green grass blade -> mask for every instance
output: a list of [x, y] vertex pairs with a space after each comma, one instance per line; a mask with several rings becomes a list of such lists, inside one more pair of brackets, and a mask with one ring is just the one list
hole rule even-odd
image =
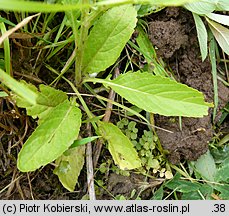
[[[11, 66], [10, 55], [10, 49], [9, 38], [6, 38], [4, 41], [3, 46], [4, 44], [4, 60], [6, 73], [10, 75]], [[4, 22], [0, 23], [0, 27], [2, 35], [7, 31], [4, 23], [2, 23]]]
[[5, 0], [0, 0], [0, 9], [4, 10], [24, 12], [49, 12], [47, 13], [55, 12], [59, 12], [75, 10], [80, 9], [92, 6], [89, 4], [68, 4], [64, 5], [60, 4], [49, 4], [42, 2], [28, 1], [14, 0], [7, 1]]
[[[92, 7], [99, 6], [109, 6], [109, 7], [122, 5], [127, 4], [152, 4], [152, 0], [113, 0], [101, 1], [95, 4], [80, 4], [82, 3], [74, 4], [64, 4], [66, 5], [58, 4], [48, 4], [43, 2], [31, 1], [11, 0], [5, 1], [7, 0], [0, 0], [0, 9], [5, 10], [13, 11], [17, 11], [22, 12], [20, 11], [29, 12], [59, 12], [75, 10]], [[196, 0], [154, 0], [152, 5], [167, 6], [180, 6], [186, 3], [190, 3], [198, 1]]]
[[210, 39], [209, 50], [209, 54], [211, 63], [212, 71], [213, 84], [214, 92], [214, 105], [213, 116], [213, 120], [215, 119], [218, 105], [218, 90], [217, 75], [216, 58], [215, 52], [216, 48], [216, 43], [212, 34], [213, 33], [209, 33]]
[[197, 14], [193, 13], [193, 15], [196, 27], [198, 38], [200, 48], [202, 59], [203, 62], [206, 59], [208, 51], [207, 46], [207, 31], [205, 26], [201, 18]]
[[0, 70], [0, 81], [9, 88], [13, 91], [18, 95], [20, 96], [33, 105], [37, 104], [36, 103], [36, 99], [38, 95], [27, 87], [21, 83], [17, 81], [9, 75], [6, 73], [1, 69]]

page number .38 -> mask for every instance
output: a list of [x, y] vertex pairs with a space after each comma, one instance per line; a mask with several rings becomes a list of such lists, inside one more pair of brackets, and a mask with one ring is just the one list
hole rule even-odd
[[225, 212], [226, 211], [226, 207], [225, 204], [214, 204], [214, 210], [213, 208], [212, 212]]

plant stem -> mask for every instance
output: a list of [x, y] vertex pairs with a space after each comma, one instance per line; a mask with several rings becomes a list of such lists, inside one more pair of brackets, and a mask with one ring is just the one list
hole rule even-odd
[[[75, 82], [77, 86], [81, 83], [82, 77], [82, 64], [84, 48], [84, 43], [87, 38], [88, 34], [89, 27], [85, 21], [86, 21], [88, 16], [89, 16], [89, 8], [83, 8], [81, 12], [81, 23], [79, 40], [78, 45], [78, 51], [76, 56], [75, 67]], [[91, 2], [88, 0], [82, 0], [82, 3], [84, 4], [88, 4]]]
[[[71, 87], [75, 93], [76, 95], [79, 99], [87, 115], [90, 119], [94, 118], [93, 114], [92, 114], [83, 98], [82, 97], [80, 93], [79, 93], [77, 89], [73, 83], [63, 76], [62, 77]], [[58, 75], [60, 74], [54, 69], [50, 66], [46, 64], [44, 65], [52, 72]], [[97, 134], [99, 134], [97, 128], [97, 124], [96, 126], [95, 122], [92, 122], [92, 126], [93, 126]]]
[[[85, 111], [87, 114], [89, 118], [93, 118], [94, 117], [90, 110], [89, 109], [86, 103], [79, 92], [78, 91], [74, 85], [74, 84], [64, 77], [63, 77], [68, 84], [72, 87], [73, 90], [76, 94], [85, 110]], [[93, 123], [92, 121], [92, 124], [96, 132], [98, 132], [97, 130], [97, 126], [94, 121]], [[96, 133], [98, 134], [100, 133]]]
[[[92, 149], [91, 142], [89, 142], [86, 147], [86, 157], [87, 171], [87, 175], [88, 191], [90, 199], [91, 200], [96, 200], [94, 184], [94, 172], [93, 168], [92, 153]], [[91, 131], [91, 127], [90, 123], [87, 123], [88, 137], [90, 137], [92, 136]]]

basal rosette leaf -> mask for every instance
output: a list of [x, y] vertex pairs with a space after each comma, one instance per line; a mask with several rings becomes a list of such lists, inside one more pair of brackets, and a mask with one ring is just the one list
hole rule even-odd
[[53, 111], [46, 115], [44, 120], [35, 130], [23, 146], [18, 156], [17, 166], [20, 171], [24, 172], [33, 171], [41, 167], [46, 165], [61, 156], [63, 152], [65, 152], [77, 138], [81, 124], [81, 112], [79, 108], [72, 104], [68, 101], [65, 101], [51, 110]]
[[136, 25], [137, 19], [137, 12], [133, 5], [124, 5], [122, 6], [114, 7], [105, 12], [95, 24], [92, 29], [85, 43], [83, 52], [82, 69], [85, 73], [92, 73], [99, 72], [104, 70], [110, 66], [116, 61], [119, 56], [125, 45], [128, 41], [132, 34]]
[[201, 117], [208, 114], [208, 108], [213, 106], [213, 105], [204, 101], [204, 97], [202, 93], [183, 84], [177, 82], [168, 78], [163, 77], [159, 76], [155, 76], [149, 73], [145, 72], [144, 73], [138, 72], [128, 72], [128, 73], [120, 75], [117, 79], [113, 80], [109, 80], [93, 79], [96, 81], [104, 84], [110, 87], [120, 95], [131, 103], [149, 112], [155, 113], [167, 116], [176, 116], [197, 117]]
[[78, 181], [78, 177], [82, 169], [84, 164], [85, 150], [85, 145], [84, 145], [69, 149], [59, 157], [56, 161], [56, 163], [57, 167], [55, 168], [54, 172], [58, 177], [63, 186], [70, 191], [74, 191], [75, 186]]
[[125, 136], [119, 128], [111, 123], [103, 122], [99, 122], [99, 130], [104, 139], [108, 141], [108, 149], [110, 152], [116, 165], [118, 165], [120, 169], [124, 170], [133, 169], [140, 167], [141, 167], [141, 162], [135, 149], [133, 145], [127, 136]]

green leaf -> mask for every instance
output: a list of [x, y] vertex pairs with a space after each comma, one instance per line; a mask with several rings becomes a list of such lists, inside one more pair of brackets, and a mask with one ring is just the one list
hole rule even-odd
[[50, 111], [51, 110], [58, 105], [68, 99], [67, 95], [63, 92], [54, 88], [47, 86], [43, 85], [43, 84], [39, 86], [40, 91], [39, 92], [37, 91], [35, 86], [32, 86], [28, 84], [26, 85], [34, 90], [32, 91], [36, 91], [38, 96], [35, 105], [31, 105], [27, 103], [26, 102], [25, 100], [19, 97], [15, 97], [17, 104], [19, 107], [26, 108], [27, 112], [27, 114], [33, 117], [34, 118], [39, 118], [39, 123], [45, 115], [49, 113]]
[[200, 189], [201, 185], [197, 183], [195, 183], [183, 180], [176, 180], [172, 179], [174, 180], [168, 182], [166, 185], [166, 187], [171, 188], [169, 189], [175, 190], [179, 192], [186, 193], [196, 191]]
[[197, 1], [199, 2], [188, 3], [183, 6], [190, 11], [200, 15], [204, 15], [210, 13], [214, 11], [216, 7], [215, 3], [212, 1]]
[[125, 45], [131, 36], [134, 30], [137, 20], [137, 13], [133, 5], [125, 5], [123, 6], [115, 7], [105, 12], [95, 24], [90, 33], [85, 43], [85, 48], [83, 52], [83, 71], [87, 73], [92, 73], [99, 72], [104, 70], [111, 65], [116, 61]]
[[164, 186], [162, 185], [154, 194], [152, 198], [150, 199], [153, 200], [162, 200], [163, 198], [164, 190]]
[[211, 152], [214, 158], [216, 163], [219, 164], [224, 163], [225, 159], [226, 161], [228, 157], [229, 159], [229, 145], [226, 145], [222, 148], [217, 148], [217, 149], [215, 148], [211, 150]]
[[143, 27], [138, 26], [137, 28], [138, 34], [136, 41], [140, 48], [141, 53], [143, 54], [145, 59], [146, 59], [147, 63], [152, 63], [156, 57], [156, 52], [152, 44], [147, 35], [142, 28]]
[[111, 123], [103, 122], [99, 122], [99, 130], [104, 139], [108, 140], [108, 148], [114, 160], [115, 164], [117, 164], [118, 165], [120, 169], [124, 170], [129, 169], [134, 169], [140, 167], [141, 167], [141, 160], [140, 160], [136, 151], [132, 143], [122, 132], [119, 128]]
[[207, 31], [205, 26], [202, 20], [197, 14], [193, 13], [193, 15], [195, 22], [197, 33], [199, 43], [202, 59], [203, 62], [206, 59], [208, 51], [207, 42]]
[[132, 3], [137, 4], [149, 4], [161, 6], [180, 6], [186, 3], [189, 3], [197, 1], [198, 0], [153, 0], [155, 1], [149, 0], [138, 0], [134, 1], [126, 0], [101, 0], [96, 4], [99, 5], [110, 5], [110, 6], [122, 4], [128, 4]]
[[[65, 4], [67, 5], [59, 4], [47, 4], [43, 2], [31, 1], [23, 1], [23, 5], [21, 0], [12, 0], [8, 1], [4, 0], [0, 0], [0, 9], [5, 10], [10, 10], [22, 12], [22, 11], [29, 12], [60, 12], [65, 11], [76, 10], [86, 8], [90, 8], [100, 6], [113, 6], [117, 5], [135, 3], [137, 4], [138, 2], [127, 0], [116, 0], [98, 1], [98, 3], [94, 4], [80, 4], [82, 3], [74, 4]], [[193, 2], [197, 0], [154, 0], [153, 3], [154, 5], [169, 6], [178, 6], [184, 4], [188, 2]], [[148, 4], [152, 3], [152, 0], [139, 0], [139, 3], [143, 3]]]
[[218, 169], [217, 170], [215, 180], [218, 182], [222, 182], [229, 183], [229, 171], [228, 173], [229, 167], [229, 158], [228, 156], [226, 157], [224, 156], [228, 155], [228, 150], [227, 152], [228, 148], [226, 148], [226, 145], [223, 150], [223, 151], [225, 155], [221, 155], [223, 156], [220, 158], [224, 160], [220, 161], [221, 163]]
[[80, 145], [84, 145], [97, 139], [101, 137], [99, 136], [91, 136], [93, 137], [89, 137], [74, 141], [74, 142], [70, 147], [70, 148], [74, 148], [80, 146]]
[[210, 20], [207, 18], [206, 17], [207, 22], [208, 20], [209, 26], [213, 34], [220, 46], [227, 55], [229, 55], [229, 29], [228, 29], [221, 25], [215, 22]]
[[215, 180], [216, 170], [217, 172], [215, 162], [210, 152], [211, 151], [208, 151], [203, 155], [195, 162], [193, 162], [194, 165], [196, 170], [201, 176], [204, 179], [209, 181], [213, 181]]
[[[139, 113], [143, 110], [142, 109], [136, 106], [131, 106], [130, 109], [138, 113]], [[126, 114], [128, 116], [134, 116], [135, 114], [133, 112], [127, 111]]]
[[2, 60], [0, 56], [0, 69], [5, 70], [5, 63], [3, 59]]
[[213, 192], [213, 188], [207, 184], [202, 184], [199, 190], [197, 191], [193, 191], [182, 194], [182, 200], [202, 200], [203, 198], [207, 200], [211, 199], [211, 195]]
[[147, 16], [153, 13], [156, 13], [162, 10], [163, 8], [164, 10], [164, 7], [158, 6], [152, 4], [149, 4], [145, 5], [138, 5], [139, 7], [137, 13], [138, 11], [138, 16], [140, 17]]
[[9, 75], [5, 73], [1, 68], [0, 70], [0, 81], [9, 88], [13, 91], [18, 95], [20, 96], [26, 101], [32, 105], [34, 105], [36, 104], [36, 100], [38, 95], [33, 91], [25, 85], [17, 81]]
[[18, 158], [17, 165], [20, 171], [24, 172], [33, 171], [37, 169], [42, 166], [44, 166], [56, 159], [65, 151], [70, 147], [73, 141], [77, 139], [79, 131], [81, 124], [81, 113], [80, 109], [66, 101], [53, 108], [52, 111], [45, 118], [43, 122], [39, 125], [29, 138], [23, 146], [19, 154]]
[[128, 73], [120, 75], [117, 79], [110, 81], [109, 80], [93, 79], [95, 82], [99, 82], [109, 86], [119, 94], [126, 99], [131, 103], [149, 112], [157, 113], [162, 115], [169, 116], [178, 116], [197, 117], [201, 117], [208, 114], [208, 107], [213, 105], [208, 103], [204, 102], [204, 98], [202, 93], [183, 84], [177, 82], [168, 78], [153, 75], [149, 73], [143, 72], [145, 73], [137, 72], [133, 73], [129, 72]]
[[2, 91], [0, 91], [0, 97], [7, 97], [8, 95], [6, 92]]
[[[156, 58], [157, 60], [156, 52], [151, 42], [148, 37], [148, 36], [140, 26], [138, 26], [137, 29], [138, 33], [138, 37], [136, 38], [136, 42], [137, 42], [139, 46], [139, 50], [137, 51], [141, 52], [149, 65], [149, 67], [152, 67], [152, 69], [156, 76], [157, 75], [166, 76], [166, 72], [164, 68], [159, 64], [157, 63]], [[134, 47], [135, 49], [138, 47]]]
[[219, 142], [219, 143], [216, 145], [221, 146], [226, 143], [229, 142], [229, 133], [223, 137]]
[[54, 171], [54, 172], [58, 177], [63, 186], [70, 191], [74, 191], [75, 186], [78, 181], [78, 177], [83, 167], [84, 163], [85, 150], [85, 146], [78, 146], [80, 147], [70, 149], [68, 150], [61, 156], [55, 162], [57, 166]]
[[225, 25], [229, 26], [229, 16], [227, 15], [218, 14], [212, 13], [208, 13], [210, 14], [205, 15], [212, 20], [213, 20], [224, 25]]
[[217, 113], [218, 107], [218, 83], [217, 76], [216, 53], [216, 46], [217, 46], [214, 38], [212, 32], [209, 31], [209, 54], [211, 65], [212, 78], [214, 95], [214, 103], [213, 116], [212, 114], [213, 122], [215, 118]]
[[11, 1], [0, 0], [0, 9], [5, 10], [15, 11], [22, 12], [22, 11], [27, 12], [48, 12], [46, 13], [56, 12], [69, 11], [74, 10], [91, 7], [93, 5], [89, 4], [64, 4], [66, 5], [60, 4], [48, 4], [43, 2], [31, 1], [23, 1], [23, 3], [22, 4], [22, 0], [9, 0]]
[[223, 184], [225, 185], [214, 185], [214, 188], [219, 191], [221, 192], [220, 197], [221, 199], [225, 200], [229, 200], [229, 185], [227, 184]]
[[217, 170], [216, 174], [216, 178], [215, 176], [217, 182], [229, 182], [229, 163], [227, 164], [226, 164]]
[[55, 107], [61, 103], [68, 99], [67, 94], [63, 92], [54, 88], [48, 86], [42, 85], [39, 86], [40, 91], [37, 100], [37, 104], [34, 106], [27, 108], [27, 114], [33, 117], [34, 118], [39, 117], [39, 121]]
[[229, 7], [228, 0], [216, 0], [216, 10], [225, 11], [229, 11]]

